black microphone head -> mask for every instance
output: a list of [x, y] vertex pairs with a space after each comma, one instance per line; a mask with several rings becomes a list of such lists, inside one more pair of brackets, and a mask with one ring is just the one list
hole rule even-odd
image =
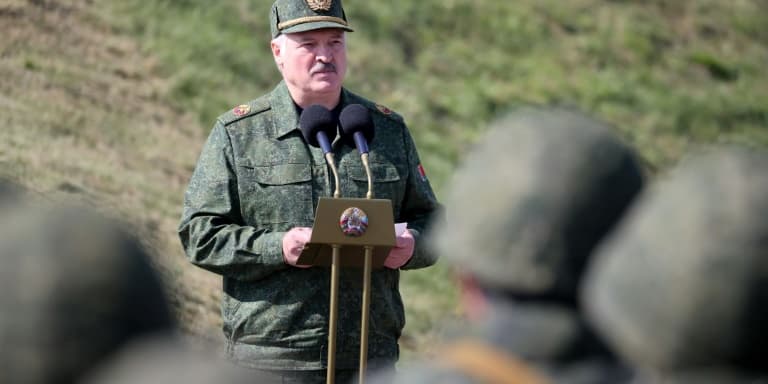
[[368, 143], [372, 142], [375, 130], [372, 118], [369, 109], [359, 104], [350, 104], [344, 108], [340, 114], [339, 121], [342, 133], [342, 136], [347, 144], [354, 147], [355, 143], [352, 135], [356, 132], [361, 132]]
[[299, 121], [300, 125], [300, 129], [304, 138], [311, 146], [317, 147], [321, 146], [316, 135], [321, 132], [325, 133], [330, 143], [336, 138], [337, 131], [336, 128], [336, 120], [330, 110], [320, 105], [314, 104], [304, 109], [301, 114]]

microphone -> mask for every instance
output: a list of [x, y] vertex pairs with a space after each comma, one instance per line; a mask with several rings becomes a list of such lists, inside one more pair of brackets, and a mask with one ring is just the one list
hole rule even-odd
[[373, 140], [375, 131], [373, 121], [369, 110], [365, 107], [359, 104], [350, 104], [341, 111], [339, 122], [342, 133], [342, 137], [349, 146], [353, 141], [360, 154], [362, 162], [368, 178], [368, 186], [367, 199], [373, 199], [372, 180], [368, 159], [369, 152], [368, 143]]
[[320, 105], [314, 104], [303, 110], [300, 116], [299, 123], [302, 134], [307, 142], [312, 146], [321, 148], [324, 154], [331, 152], [331, 142], [336, 136], [336, 122], [331, 111]]
[[340, 115], [340, 124], [342, 133], [342, 137], [350, 147], [353, 143], [361, 154], [369, 152], [368, 148], [368, 144], [373, 140], [375, 132], [371, 114], [367, 108], [359, 104], [351, 104], [344, 108]]
[[300, 116], [299, 123], [301, 132], [306, 142], [312, 146], [321, 148], [325, 156], [326, 161], [330, 168], [334, 176], [335, 184], [334, 198], [340, 198], [340, 185], [338, 173], [336, 169], [334, 158], [331, 148], [331, 141], [336, 138], [336, 120], [330, 110], [320, 105], [314, 104], [304, 109]]

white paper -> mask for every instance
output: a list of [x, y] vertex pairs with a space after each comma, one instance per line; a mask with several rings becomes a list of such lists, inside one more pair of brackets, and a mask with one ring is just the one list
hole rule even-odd
[[407, 227], [407, 222], [402, 222], [404, 223], [395, 223], [394, 225], [395, 229], [395, 233], [396, 237], [398, 237], [402, 235], [405, 231]]

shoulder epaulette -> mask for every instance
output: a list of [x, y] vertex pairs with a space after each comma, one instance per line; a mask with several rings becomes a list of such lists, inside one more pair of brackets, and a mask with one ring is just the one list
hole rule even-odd
[[369, 109], [374, 113], [385, 117], [400, 123], [404, 121], [402, 116], [401, 116], [394, 111], [380, 104], [378, 104], [366, 99], [360, 98], [359, 102], [363, 105]]
[[380, 114], [397, 122], [401, 123], [405, 122], [402, 116], [393, 111], [387, 107], [380, 104], [373, 104], [373, 106], [371, 109]]
[[242, 104], [235, 107], [218, 117], [218, 120], [225, 126], [229, 125], [238, 121], [263, 112], [270, 109], [270, 105], [267, 97], [261, 97], [261, 98], [253, 100], [245, 104]]
[[399, 123], [404, 123], [404, 118], [387, 107], [383, 106], [351, 92], [347, 91], [349, 96], [349, 103], [357, 103], [362, 105], [366, 107], [374, 113], [388, 118], [395, 121]]

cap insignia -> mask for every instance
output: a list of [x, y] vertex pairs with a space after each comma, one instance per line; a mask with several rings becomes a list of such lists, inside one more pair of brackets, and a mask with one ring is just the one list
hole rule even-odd
[[233, 113], [238, 117], [246, 115], [250, 111], [250, 107], [248, 104], [244, 104], [238, 106], [233, 109]]
[[326, 11], [330, 10], [332, 4], [332, 0], [306, 0], [306, 1], [310, 8], [314, 11]]

